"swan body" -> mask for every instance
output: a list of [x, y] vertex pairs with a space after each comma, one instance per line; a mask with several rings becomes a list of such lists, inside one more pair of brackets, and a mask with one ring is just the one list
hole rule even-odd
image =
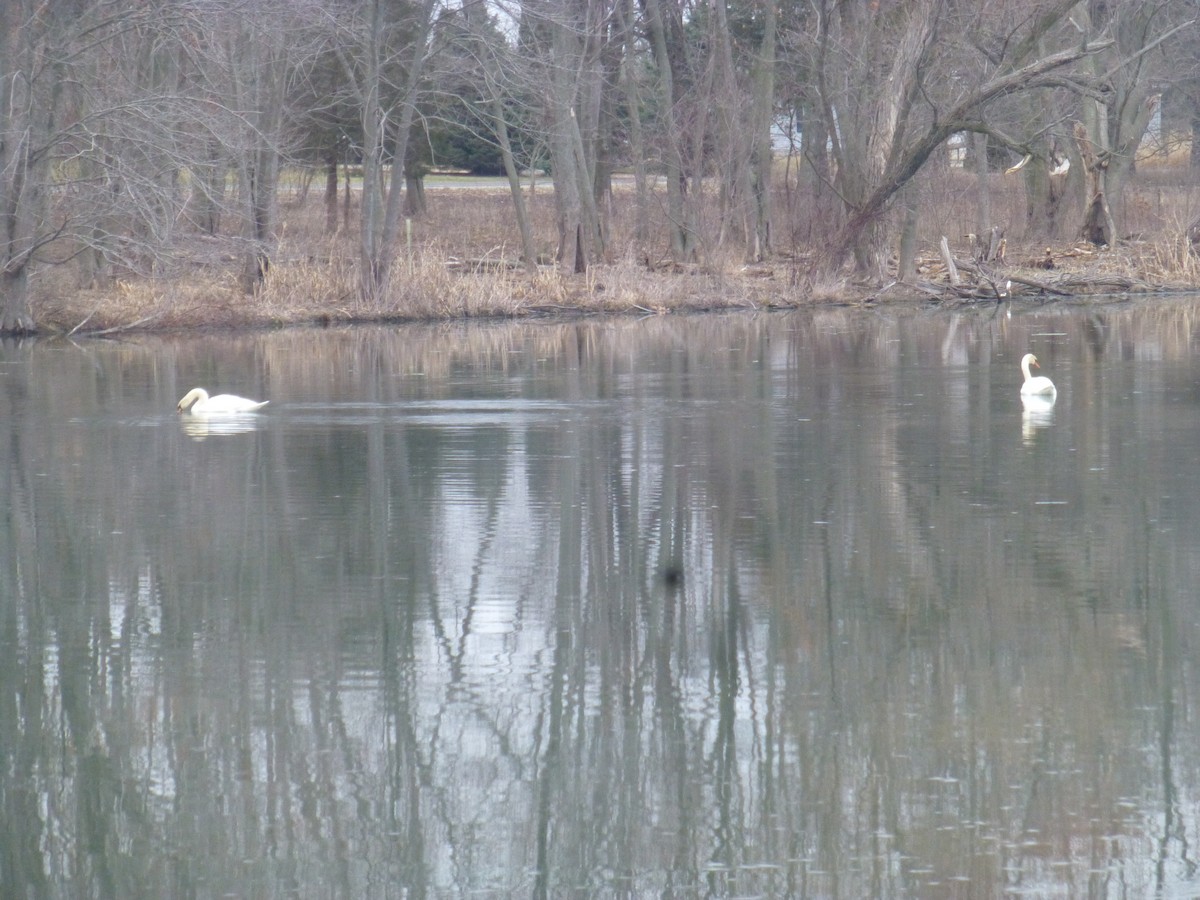
[[1049, 378], [1042, 376], [1030, 376], [1030, 366], [1040, 367], [1035, 355], [1027, 352], [1021, 361], [1021, 367], [1024, 377], [1024, 381], [1021, 388], [1021, 395], [1056, 395], [1056, 387]]
[[224, 394], [210, 396], [205, 389], [196, 387], [190, 390], [177, 404], [177, 411], [181, 413], [186, 411], [196, 414], [220, 414], [253, 412], [266, 405], [270, 401], [258, 401], [234, 395]]

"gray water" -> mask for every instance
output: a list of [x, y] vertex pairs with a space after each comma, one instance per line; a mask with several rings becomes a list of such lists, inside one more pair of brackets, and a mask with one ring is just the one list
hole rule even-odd
[[[839, 311], [632, 320], [365, 329], [0, 345], [0, 897], [927, 897], [1200, 895], [1200, 311], [1189, 301], [915, 314]], [[271, 400], [261, 415], [205, 420], [175, 414], [174, 403], [194, 385]], [[1060, 390], [1052, 409], [1022, 409], [1017, 361], [1032, 349]]]

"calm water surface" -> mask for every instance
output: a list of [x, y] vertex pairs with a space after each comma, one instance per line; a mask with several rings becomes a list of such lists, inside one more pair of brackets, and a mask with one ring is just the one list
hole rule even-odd
[[[1200, 307], [1174, 301], [928, 314], [846, 312], [232, 335], [0, 346], [0, 897], [925, 897], [1200, 896]], [[174, 403], [193, 385], [272, 400], [261, 415], [209, 420], [175, 415]], [[1017, 361], [1031, 348], [1060, 389], [1053, 408], [1022, 408]]]

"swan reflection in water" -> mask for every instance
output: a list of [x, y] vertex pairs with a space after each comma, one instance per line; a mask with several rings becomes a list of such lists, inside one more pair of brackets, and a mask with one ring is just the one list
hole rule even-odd
[[1054, 425], [1054, 409], [1057, 398], [1056, 394], [1043, 395], [1033, 394], [1021, 394], [1021, 401], [1023, 409], [1022, 418], [1022, 437], [1026, 444], [1031, 443], [1038, 429], [1046, 428]]
[[256, 430], [262, 420], [261, 416], [250, 413], [234, 413], [215, 415], [194, 414], [179, 417], [184, 433], [196, 440], [202, 440], [210, 436], [230, 435], [250, 432]]

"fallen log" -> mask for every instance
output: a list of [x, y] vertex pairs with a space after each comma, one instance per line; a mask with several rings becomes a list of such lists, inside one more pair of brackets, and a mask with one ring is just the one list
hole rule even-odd
[[1070, 296], [1070, 291], [1062, 289], [1048, 282], [1015, 274], [1008, 274], [1011, 281], [1017, 284], [1047, 293], [1063, 296]]
[[985, 265], [980, 262], [953, 257], [948, 251], [948, 246], [942, 244], [940, 256], [942, 266], [935, 267], [926, 279], [916, 282], [914, 286], [924, 293], [947, 300], [995, 301], [1040, 295], [1067, 297], [1083, 295], [1131, 292], [1152, 292], [1156, 286], [1122, 274], [1105, 272], [1084, 274], [1063, 273], [1047, 278], [1037, 278], [1023, 272]]

